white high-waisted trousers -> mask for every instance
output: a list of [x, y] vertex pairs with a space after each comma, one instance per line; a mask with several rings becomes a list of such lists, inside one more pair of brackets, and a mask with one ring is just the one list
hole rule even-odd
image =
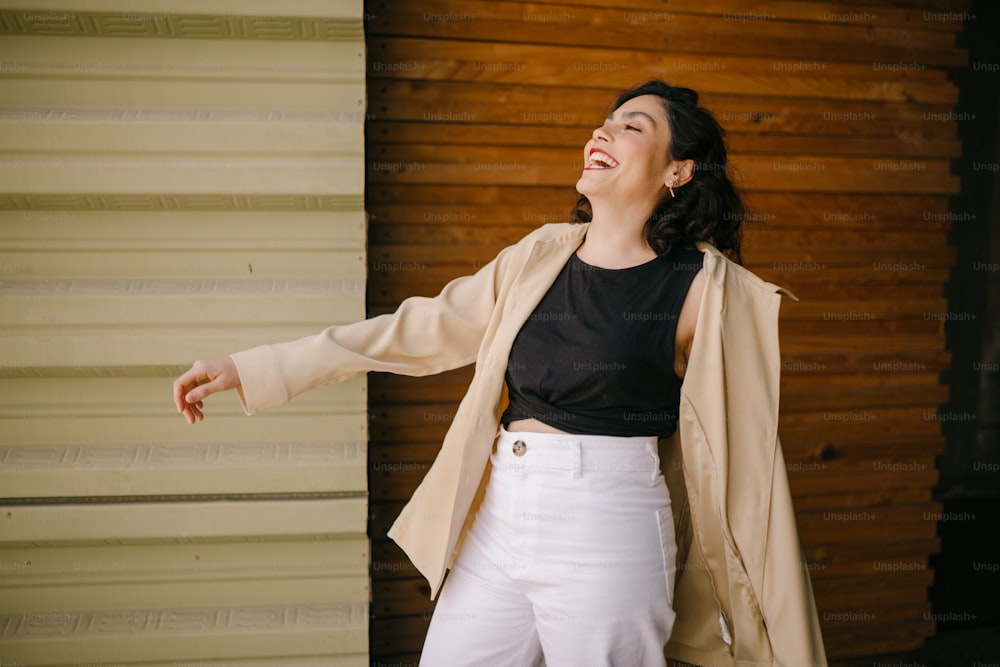
[[663, 667], [663, 647], [670, 636], [675, 616], [672, 606], [676, 549], [669, 494], [659, 467], [656, 439], [501, 431], [492, 459], [492, 471], [482, 504], [439, 597], [422, 652], [420, 667], [608, 667]]

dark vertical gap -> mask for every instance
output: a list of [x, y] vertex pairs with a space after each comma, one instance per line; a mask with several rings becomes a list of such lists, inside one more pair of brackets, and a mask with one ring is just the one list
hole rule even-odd
[[951, 200], [952, 226], [950, 242], [957, 255], [946, 290], [951, 317], [944, 328], [952, 361], [944, 379], [951, 393], [940, 414], [947, 445], [939, 460], [940, 479], [935, 495], [944, 505], [938, 529], [942, 550], [931, 560], [936, 579], [929, 593], [940, 636], [927, 647], [953, 645], [947, 664], [995, 664], [1000, 656], [1000, 639], [982, 642], [957, 642], [945, 635], [1000, 625], [1000, 614], [996, 602], [1000, 595], [1000, 369], [1000, 143], [1000, 49], [1000, 6], [993, 0], [974, 0], [958, 43], [969, 51], [969, 65], [954, 75], [960, 92], [956, 115], [963, 156], [954, 163], [952, 171], [961, 177], [961, 192]]

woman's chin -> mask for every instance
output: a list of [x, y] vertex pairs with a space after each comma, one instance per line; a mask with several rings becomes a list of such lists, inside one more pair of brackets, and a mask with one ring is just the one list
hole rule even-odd
[[592, 178], [592, 172], [584, 171], [576, 183], [576, 191], [583, 195], [587, 196], [601, 191], [606, 184], [596, 182], [596, 179]]

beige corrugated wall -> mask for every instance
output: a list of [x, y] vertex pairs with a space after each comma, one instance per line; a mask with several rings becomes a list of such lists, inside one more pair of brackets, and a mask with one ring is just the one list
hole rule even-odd
[[265, 415], [247, 418], [232, 393], [208, 400], [206, 421], [190, 428], [172, 407], [170, 381], [194, 360], [307, 334], [331, 323], [363, 319], [366, 277], [364, 183], [365, 52], [361, 0], [149, 0], [1, 0], [0, 16], [0, 665], [367, 665], [369, 601], [366, 466], [366, 384], [363, 378], [313, 392]]

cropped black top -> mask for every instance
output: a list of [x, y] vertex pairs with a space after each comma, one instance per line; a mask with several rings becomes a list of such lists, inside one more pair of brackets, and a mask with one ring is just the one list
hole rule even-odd
[[703, 265], [702, 253], [696, 249], [679, 248], [643, 264], [625, 269], [607, 269], [588, 265], [573, 254], [515, 339], [509, 359], [506, 378], [510, 403], [500, 419], [505, 426], [515, 420], [533, 418], [569, 433], [620, 436], [670, 436], [676, 429], [681, 382], [674, 370], [675, 335], [679, 313], [694, 276]]

